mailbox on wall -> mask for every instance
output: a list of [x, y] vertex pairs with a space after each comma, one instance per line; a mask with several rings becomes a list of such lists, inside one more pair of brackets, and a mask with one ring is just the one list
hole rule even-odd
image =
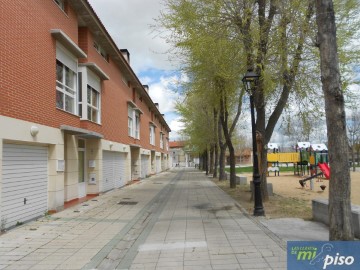
[[89, 160], [89, 168], [95, 168], [95, 160]]
[[56, 171], [59, 172], [64, 172], [65, 168], [65, 160], [57, 160], [56, 167]]

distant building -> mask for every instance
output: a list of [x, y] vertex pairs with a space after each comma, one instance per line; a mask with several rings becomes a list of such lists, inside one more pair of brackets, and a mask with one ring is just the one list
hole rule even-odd
[[[235, 153], [235, 164], [238, 165], [247, 165], [252, 163], [252, 153], [251, 149], [250, 149], [246, 148], [248, 149], [238, 150]], [[230, 165], [230, 156], [228, 150], [226, 153], [226, 165]]]
[[194, 167], [198, 165], [199, 165], [199, 159], [196, 153], [188, 145], [187, 146], [185, 141], [171, 141], [173, 142], [169, 142], [169, 149], [170, 167]]

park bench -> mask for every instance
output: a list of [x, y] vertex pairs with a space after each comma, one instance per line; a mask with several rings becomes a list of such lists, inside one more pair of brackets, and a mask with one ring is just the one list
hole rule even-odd
[[270, 176], [270, 172], [274, 172], [276, 177], [276, 173], [279, 177], [279, 167], [275, 166], [277, 167], [269, 167], [267, 168], [268, 174], [268, 176]]

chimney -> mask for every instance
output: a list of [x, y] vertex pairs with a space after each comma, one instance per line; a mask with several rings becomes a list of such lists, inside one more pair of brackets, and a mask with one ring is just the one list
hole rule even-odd
[[159, 110], [159, 103], [154, 103], [158, 110]]
[[147, 92], [149, 93], [149, 86], [147, 85], [143, 85], [143, 87], [146, 91]]
[[120, 53], [121, 52], [123, 56], [126, 60], [128, 63], [129, 65], [130, 63], [130, 54], [128, 50], [126, 49], [120, 49]]

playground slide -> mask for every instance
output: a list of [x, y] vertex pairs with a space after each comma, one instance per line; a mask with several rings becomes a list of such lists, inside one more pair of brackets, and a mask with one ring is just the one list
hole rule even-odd
[[318, 165], [320, 169], [323, 173], [326, 179], [330, 179], [330, 169], [328, 165], [326, 164], [328, 163], [318, 163]]

